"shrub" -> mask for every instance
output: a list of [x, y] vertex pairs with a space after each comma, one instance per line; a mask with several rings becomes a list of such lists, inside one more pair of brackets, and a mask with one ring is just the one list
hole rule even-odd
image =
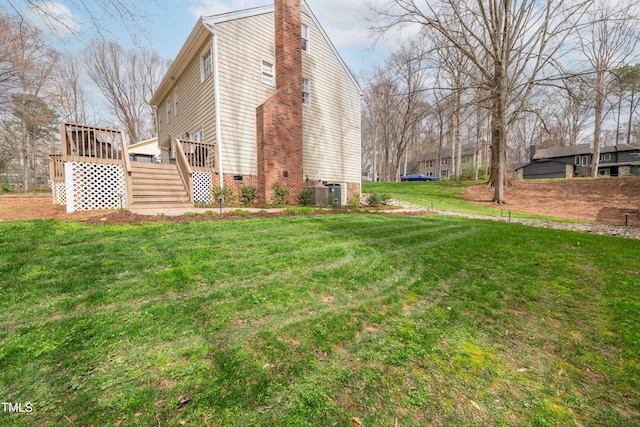
[[0, 193], [10, 193], [14, 191], [14, 188], [10, 183], [7, 177], [0, 177]]
[[360, 207], [361, 202], [360, 198], [360, 194], [353, 194], [348, 198], [347, 202], [347, 206], [351, 208], [355, 208]]
[[212, 187], [212, 202], [211, 200], [212, 205], [220, 203], [219, 202], [220, 197], [223, 197], [223, 203], [227, 204], [235, 202], [235, 194], [233, 188], [228, 186], [221, 187], [217, 185]]
[[240, 191], [241, 191], [242, 204], [243, 202], [244, 206], [247, 206], [252, 203], [257, 199], [258, 195], [258, 190], [257, 186], [249, 185], [245, 186], [242, 186]]
[[282, 205], [287, 204], [289, 195], [289, 189], [286, 184], [282, 184], [278, 182], [274, 182], [271, 188], [274, 192], [271, 198], [273, 203], [277, 205]]
[[367, 199], [367, 204], [371, 206], [377, 206], [384, 205], [388, 204], [392, 197], [389, 193], [376, 193], [374, 192], [369, 195]]
[[300, 192], [297, 197], [297, 201], [299, 205], [306, 206], [308, 206], [312, 204], [313, 192], [311, 188], [306, 188]]

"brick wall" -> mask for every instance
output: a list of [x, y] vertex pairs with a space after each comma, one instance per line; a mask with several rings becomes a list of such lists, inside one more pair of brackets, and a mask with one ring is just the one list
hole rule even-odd
[[288, 186], [293, 198], [304, 188], [303, 165], [302, 100], [302, 64], [301, 41], [301, 0], [276, 0], [274, 8], [276, 67], [276, 92], [256, 110], [257, 128], [258, 162], [258, 176], [259, 198], [261, 202], [271, 202], [272, 185], [277, 182]]

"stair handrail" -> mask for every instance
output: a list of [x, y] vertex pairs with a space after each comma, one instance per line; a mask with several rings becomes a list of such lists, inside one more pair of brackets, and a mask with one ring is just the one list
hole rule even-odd
[[126, 140], [124, 132], [120, 132], [121, 140], [121, 145], [123, 165], [125, 172], [124, 174], [126, 183], [127, 191], [128, 206], [131, 207], [133, 203], [133, 190], [132, 173], [131, 162], [129, 156]]
[[184, 184], [185, 184], [189, 198], [190, 203], [194, 203], [194, 199], [192, 183], [192, 177], [193, 171], [184, 152], [181, 141], [180, 139], [176, 139], [176, 164]]

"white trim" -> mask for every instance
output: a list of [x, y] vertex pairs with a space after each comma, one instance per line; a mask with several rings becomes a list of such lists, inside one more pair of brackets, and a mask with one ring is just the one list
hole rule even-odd
[[216, 143], [218, 151], [218, 165], [219, 183], [220, 189], [224, 187], [223, 161], [222, 150], [222, 140], [220, 103], [219, 86], [219, 75], [218, 52], [218, 36], [213, 22], [208, 23], [203, 16], [202, 21], [203, 25], [212, 33], [212, 45], [211, 49], [213, 57], [214, 93], [214, 105], [216, 129]]
[[[303, 23], [301, 25], [301, 37], [302, 41], [306, 41], [306, 45], [303, 49], [301, 45], [302, 52], [308, 54], [310, 53], [310, 48], [311, 44], [310, 35], [311, 31], [308, 25], [307, 25]], [[306, 36], [305, 33], [305, 28], [306, 30]]]
[[[303, 106], [310, 106], [311, 96], [311, 84], [310, 79], [303, 77], [302, 78], [302, 97], [303, 103], [302, 101]], [[307, 98], [305, 103], [305, 99], [304, 94], [307, 94]], [[305, 92], [305, 81], [306, 83], [306, 88], [307, 90]]]
[[[275, 87], [276, 83], [275, 66], [275, 62], [273, 61], [261, 60], [260, 66], [261, 68], [261, 79], [262, 83]], [[270, 67], [270, 74], [265, 72], [265, 65]], [[270, 77], [270, 82], [269, 80]]]
[[[213, 73], [213, 61], [212, 54], [213, 56], [212, 48], [208, 48], [200, 53], [200, 69], [201, 83], [207, 80], [209, 76]], [[208, 54], [210, 65], [208, 71], [205, 66], [205, 59], [207, 56], [207, 52]], [[205, 75], [206, 71], [210, 72]]]

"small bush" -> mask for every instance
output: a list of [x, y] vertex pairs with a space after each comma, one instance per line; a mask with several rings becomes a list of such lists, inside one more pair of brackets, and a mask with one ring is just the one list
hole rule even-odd
[[350, 196], [347, 201], [347, 206], [351, 208], [355, 208], [360, 207], [361, 202], [360, 198], [360, 194], [354, 194]]
[[0, 193], [9, 193], [14, 192], [14, 186], [9, 182], [8, 178], [4, 177], [0, 177]]
[[246, 186], [242, 186], [240, 192], [241, 190], [241, 195], [243, 206], [247, 206], [252, 203], [257, 199], [258, 195], [258, 186], [248, 185]]
[[312, 204], [313, 192], [311, 188], [306, 188], [300, 192], [297, 197], [297, 201], [299, 205], [306, 206], [308, 206]]
[[371, 206], [375, 206], [386, 205], [388, 204], [392, 197], [391, 194], [387, 193], [376, 193], [374, 192], [369, 195], [367, 199], [367, 204]]
[[271, 198], [273, 203], [277, 205], [282, 205], [287, 204], [289, 195], [289, 189], [286, 184], [282, 184], [276, 181], [271, 187], [274, 193]]
[[222, 187], [217, 185], [212, 187], [212, 202], [211, 200], [212, 205], [218, 205], [220, 197], [223, 197], [223, 204], [227, 204], [235, 202], [235, 193], [233, 188], [228, 186]]

